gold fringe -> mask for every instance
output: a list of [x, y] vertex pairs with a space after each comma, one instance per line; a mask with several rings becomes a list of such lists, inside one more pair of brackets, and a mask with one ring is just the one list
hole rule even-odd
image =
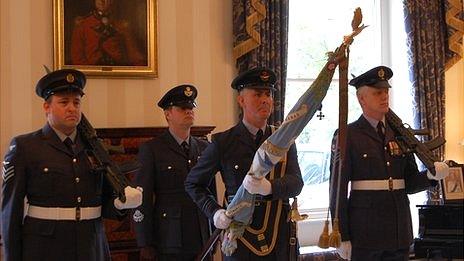
[[246, 19], [246, 31], [250, 38], [240, 43], [233, 48], [233, 56], [234, 60], [235, 60], [254, 49], [261, 44], [261, 40], [260, 33], [254, 29], [254, 26], [266, 18], [266, 7], [258, 0], [251, 0], [251, 7], [256, 10], [250, 14]]
[[296, 222], [304, 220], [308, 218], [309, 217], [308, 214], [300, 214], [298, 208], [298, 201], [297, 197], [293, 197], [293, 201], [291, 207], [287, 220], [287, 222], [291, 221]]
[[326, 220], [324, 226], [323, 231], [320, 236], [319, 239], [318, 243], [318, 247], [322, 248], [324, 249], [329, 248], [329, 235], [328, 230], [329, 222], [330, 221]]
[[268, 140], [266, 140], [263, 144], [263, 149], [270, 154], [275, 156], [282, 157], [287, 154], [288, 148], [282, 148], [277, 146], [273, 144]]
[[341, 235], [339, 229], [339, 225], [338, 218], [336, 218], [333, 220], [332, 231], [329, 237], [329, 246], [332, 247], [336, 248], [340, 247], [341, 241]]

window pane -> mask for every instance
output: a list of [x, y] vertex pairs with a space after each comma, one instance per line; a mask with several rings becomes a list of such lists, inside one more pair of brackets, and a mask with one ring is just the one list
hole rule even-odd
[[[377, 1], [371, 0], [344, 1], [336, 0], [316, 1], [298, 0], [290, 0], [288, 59], [288, 78], [315, 78], [325, 63], [327, 58], [326, 53], [333, 51], [341, 44], [344, 35], [351, 33], [351, 21], [356, 7], [361, 7], [363, 15], [363, 23], [369, 26], [359, 35], [356, 38], [351, 51], [350, 68], [351, 73], [358, 74], [362, 72], [365, 68], [377, 66], [380, 61], [380, 39], [379, 12], [377, 6]], [[337, 73], [334, 77], [338, 77]]]
[[[368, 0], [346, 1], [332, 0], [324, 1], [290, 0], [288, 65], [286, 95], [285, 114], [289, 111], [297, 100], [311, 84], [327, 61], [327, 53], [335, 50], [342, 42], [344, 35], [351, 33], [351, 21], [356, 7], [361, 7], [363, 14], [363, 23], [370, 25], [361, 34], [357, 36], [351, 48], [349, 72], [358, 75], [370, 67], [379, 66], [381, 57], [380, 46], [380, 25], [378, 1]], [[300, 210], [328, 208], [328, 193], [330, 169], [330, 150], [333, 133], [338, 127], [338, 69], [321, 108], [324, 116], [321, 120], [316, 115], [305, 128], [296, 141], [299, 162], [305, 184], [302, 192], [299, 197]], [[355, 88], [349, 86], [349, 111], [348, 122], [355, 121], [362, 113], [356, 97]]]
[[[338, 127], [338, 110], [339, 106], [338, 93], [338, 80], [333, 80], [330, 86], [326, 97], [322, 103], [322, 119], [318, 116], [321, 113], [316, 114], [297, 139], [296, 143], [298, 151], [298, 159], [305, 185], [302, 192], [299, 197], [300, 209], [319, 208], [326, 208], [328, 205], [328, 183], [330, 172], [330, 150], [332, 137], [334, 132]], [[286, 94], [286, 104], [285, 111], [288, 112], [293, 105], [290, 101], [296, 102], [298, 99], [310, 85], [313, 81], [297, 80], [288, 80]], [[355, 88], [349, 88], [349, 108], [348, 123], [355, 120], [361, 115], [361, 109], [356, 100]]]

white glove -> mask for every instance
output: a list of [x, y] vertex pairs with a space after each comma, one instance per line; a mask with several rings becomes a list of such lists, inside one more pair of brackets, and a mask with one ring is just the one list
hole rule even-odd
[[248, 192], [252, 194], [259, 194], [264, 196], [268, 195], [272, 193], [272, 186], [270, 182], [265, 178], [264, 177], [260, 178], [256, 178], [251, 175], [246, 175], [246, 176], [243, 181], [243, 185]]
[[224, 209], [220, 209], [216, 211], [213, 217], [214, 226], [217, 228], [221, 229], [225, 229], [228, 228], [232, 220], [232, 219], [227, 216], [226, 214], [226, 210]]
[[351, 256], [352, 248], [351, 241], [342, 241], [339, 248], [336, 249], [337, 253], [339, 254], [341, 258], [348, 260], [351, 260]]
[[446, 163], [442, 162], [434, 162], [434, 165], [436, 174], [434, 177], [432, 173], [427, 170], [427, 175], [428, 179], [433, 180], [441, 180], [445, 178], [449, 175], [449, 167]]
[[126, 197], [126, 201], [124, 203], [118, 198], [117, 197], [114, 201], [114, 205], [117, 209], [121, 210], [124, 209], [128, 209], [135, 208], [141, 205], [142, 201], [142, 195], [143, 189], [140, 187], [135, 188], [128, 186], [124, 188], [124, 192]]

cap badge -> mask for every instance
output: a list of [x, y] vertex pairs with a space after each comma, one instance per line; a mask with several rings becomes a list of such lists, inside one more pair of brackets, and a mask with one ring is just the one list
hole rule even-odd
[[384, 80], [385, 75], [385, 71], [383, 69], [383, 68], [379, 70], [378, 73], [378, 77], [382, 80]]
[[186, 87], [184, 91], [185, 96], [189, 97], [193, 95], [193, 92], [190, 87]]
[[260, 79], [264, 82], [265, 82], [269, 81], [270, 76], [268, 72], [266, 71], [262, 71], [260, 75]]
[[66, 81], [69, 83], [73, 83], [75, 80], [75, 78], [73, 74], [67, 74], [66, 77]]

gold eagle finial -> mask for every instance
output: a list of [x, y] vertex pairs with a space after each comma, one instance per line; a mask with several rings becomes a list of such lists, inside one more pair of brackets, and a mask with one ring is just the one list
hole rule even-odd
[[353, 30], [354, 31], [359, 28], [360, 25], [362, 21], [363, 16], [362, 13], [361, 9], [359, 7], [355, 9], [352, 22], [351, 21], [351, 25]]

